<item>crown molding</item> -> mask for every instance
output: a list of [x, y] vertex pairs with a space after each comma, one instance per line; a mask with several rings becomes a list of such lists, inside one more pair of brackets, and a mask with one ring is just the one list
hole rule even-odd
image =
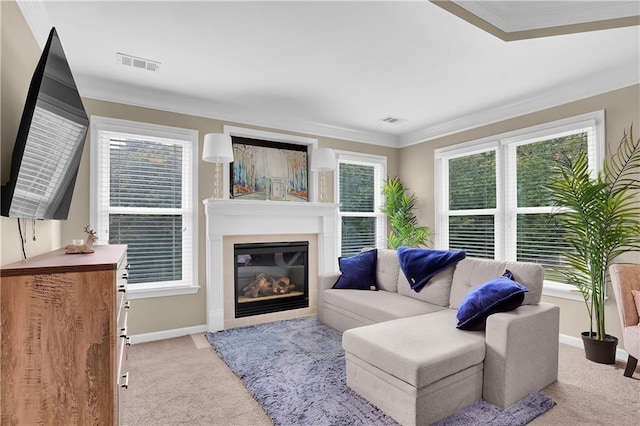
[[400, 136], [398, 147], [401, 148], [429, 141], [438, 138], [517, 117], [594, 96], [640, 83], [637, 66], [630, 66], [625, 70], [617, 69], [581, 80], [559, 88], [550, 89], [538, 95], [522, 100], [515, 101], [498, 107], [486, 109], [445, 122], [439, 123], [414, 132], [407, 133]]
[[438, 0], [429, 0], [434, 4], [475, 26], [507, 42], [585, 32], [640, 25], [640, 1], [569, 1], [547, 2], [509, 2]]
[[17, 0], [16, 2], [36, 41], [41, 49], [43, 49], [45, 45], [51, 28], [53, 27], [44, 6], [43, 2]]
[[162, 93], [139, 86], [118, 84], [100, 79], [89, 79], [78, 76], [76, 81], [83, 97], [135, 106], [220, 120], [229, 123], [237, 123], [312, 135], [346, 140], [394, 148], [401, 148], [429, 141], [441, 137], [521, 116], [640, 83], [640, 77], [635, 66], [625, 70], [617, 69], [558, 88], [554, 88], [532, 97], [493, 108], [489, 108], [415, 131], [406, 133], [399, 136], [363, 131], [317, 123], [286, 119], [279, 117], [270, 117], [263, 113], [247, 113], [220, 105], [206, 99], [179, 97], [172, 93]]
[[[541, 2], [517, 2], [465, 1], [450, 0], [454, 3], [503, 31], [509, 33], [602, 21], [633, 17], [637, 19], [640, 14], [640, 3], [636, 1], [575, 1]], [[434, 1], [434, 3], [446, 3], [441, 1]]]
[[219, 120], [229, 123], [237, 123], [307, 134], [314, 136], [327, 137], [394, 148], [398, 148], [398, 136], [312, 122], [271, 115], [265, 111], [255, 112], [247, 111], [218, 104], [210, 99], [191, 97], [169, 92], [163, 92], [140, 86], [132, 85], [115, 84], [110, 81], [78, 74], [75, 79], [82, 96], [98, 100], [118, 103]]

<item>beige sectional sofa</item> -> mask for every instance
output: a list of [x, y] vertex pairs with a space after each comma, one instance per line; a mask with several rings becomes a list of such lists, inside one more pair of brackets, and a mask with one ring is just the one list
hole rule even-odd
[[[540, 302], [543, 279], [543, 267], [531, 263], [498, 261], [467, 258], [434, 276], [420, 292], [414, 293], [400, 268], [396, 250], [378, 250], [376, 274], [380, 291], [340, 289], [331, 289], [339, 274], [320, 276], [318, 282], [318, 317], [320, 321], [343, 332], [343, 346], [346, 352], [347, 385], [404, 425], [426, 425], [450, 414], [479, 399], [483, 399], [503, 408], [507, 408], [529, 393], [540, 390], [557, 380], [558, 360], [559, 310], [557, 306]], [[485, 331], [465, 331], [456, 328], [458, 308], [469, 290], [504, 273], [507, 268], [512, 272], [516, 281], [528, 288], [522, 305], [513, 311], [492, 314], [487, 319]]]

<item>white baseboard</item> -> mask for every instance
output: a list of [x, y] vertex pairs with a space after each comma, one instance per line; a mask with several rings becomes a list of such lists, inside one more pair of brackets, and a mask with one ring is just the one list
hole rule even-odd
[[[585, 349], [583, 344], [582, 339], [574, 336], [566, 335], [561, 333], [559, 336], [559, 342], [564, 344], [582, 349]], [[621, 361], [626, 362], [628, 358], [628, 354], [624, 349], [617, 348], [616, 353], [616, 359]]]
[[154, 341], [161, 340], [189, 335], [199, 333], [203, 333], [207, 331], [207, 325], [200, 325], [198, 326], [194, 326], [181, 328], [148, 333], [139, 334], [131, 336], [131, 344], [135, 344]]

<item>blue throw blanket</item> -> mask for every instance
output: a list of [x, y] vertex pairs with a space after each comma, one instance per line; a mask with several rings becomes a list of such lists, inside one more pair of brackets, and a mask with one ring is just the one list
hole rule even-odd
[[466, 254], [463, 250], [434, 250], [403, 247], [398, 247], [398, 255], [400, 266], [408, 281], [411, 287], [414, 291], [419, 292], [427, 283], [431, 278], [440, 272], [465, 258]]

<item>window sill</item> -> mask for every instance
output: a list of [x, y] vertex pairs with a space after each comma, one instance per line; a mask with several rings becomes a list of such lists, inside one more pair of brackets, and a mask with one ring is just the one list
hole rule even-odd
[[127, 288], [127, 295], [128, 299], [140, 299], [160, 297], [184, 295], [197, 293], [200, 287], [196, 285], [163, 286], [154, 285], [150, 286], [140, 285], [129, 285]]
[[542, 294], [545, 296], [555, 297], [560, 298], [584, 302], [584, 298], [578, 289], [574, 286], [567, 284], [553, 281], [549, 281], [545, 280], [543, 285], [543, 289]]

